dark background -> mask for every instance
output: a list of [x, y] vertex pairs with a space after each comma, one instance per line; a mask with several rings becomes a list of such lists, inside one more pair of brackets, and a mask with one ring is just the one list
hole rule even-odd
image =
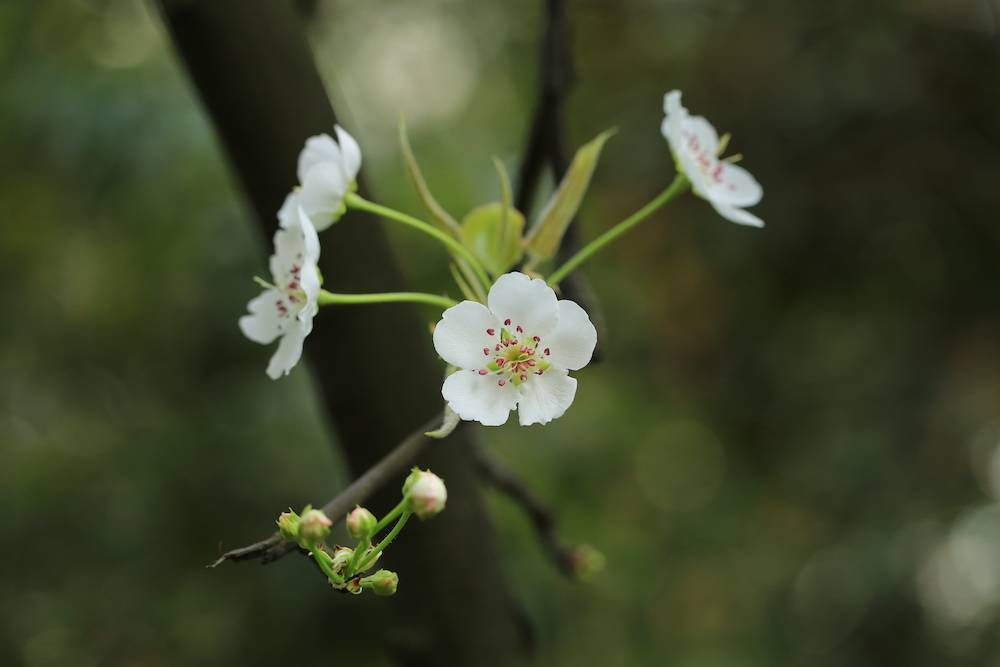
[[[602, 363], [580, 371], [577, 401], [564, 418], [544, 428], [481, 429], [487, 445], [553, 504], [567, 538], [596, 545], [609, 558], [606, 574], [588, 586], [567, 582], [546, 562], [523, 516], [507, 500], [491, 497], [508, 585], [535, 628], [540, 665], [1000, 665], [1000, 215], [1000, 59], [996, 7], [985, 1], [857, 2], [577, 1], [569, 3], [578, 80], [565, 110], [572, 147], [616, 125], [582, 211], [582, 235], [590, 239], [646, 202], [670, 181], [674, 166], [659, 132], [663, 92], [681, 87], [688, 107], [734, 135], [732, 147], [764, 186], [764, 231], [733, 226], [693, 196], [677, 201], [585, 267], [609, 321]], [[202, 569], [221, 549], [261, 537], [278, 510], [328, 498], [347, 478], [305, 366], [275, 384], [263, 372], [270, 351], [242, 339], [235, 322], [256, 290], [249, 277], [265, 270], [265, 249], [154, 9], [136, 0], [8, 2], [0, 9], [0, 271], [0, 550], [0, 663], [15, 665], [275, 664], [302, 659], [385, 665], [378, 643], [391, 635], [390, 600], [333, 596], [302, 561]], [[406, 2], [318, 2], [306, 18], [316, 58], [342, 123], [361, 141], [369, 183], [379, 200], [418, 213], [395, 143], [396, 114], [405, 112], [416, 151], [437, 197], [457, 215], [498, 196], [491, 155], [516, 170], [535, 99], [541, 4], [413, 0]], [[439, 248], [404, 230], [388, 230], [411, 285], [431, 292], [449, 288]], [[337, 327], [337, 310], [324, 308], [316, 327]]]

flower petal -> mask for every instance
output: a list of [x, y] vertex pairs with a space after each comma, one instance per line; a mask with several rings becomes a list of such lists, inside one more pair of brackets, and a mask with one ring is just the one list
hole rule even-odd
[[320, 255], [320, 247], [317, 232], [310, 219], [301, 206], [296, 211], [295, 221], [286, 228], [278, 229], [274, 236], [274, 253], [270, 259], [270, 268], [273, 279], [280, 287], [285, 287], [292, 279], [292, 274], [308, 265], [316, 265]]
[[556, 324], [558, 315], [556, 294], [542, 279], [532, 279], [523, 273], [512, 272], [500, 276], [490, 289], [487, 301], [491, 311], [501, 323], [509, 319], [512, 327], [522, 326], [527, 335], [545, 336]]
[[713, 125], [702, 116], [689, 116], [684, 123], [682, 130], [689, 145], [694, 151], [699, 152], [703, 151], [708, 155], [714, 158], [717, 157], [719, 138]]
[[343, 158], [340, 148], [330, 135], [324, 133], [307, 139], [298, 159], [298, 178], [300, 183], [304, 182], [307, 174], [313, 167], [321, 163], [340, 164]]
[[280, 227], [287, 228], [296, 222], [297, 216], [297, 211], [301, 204], [299, 190], [297, 187], [287, 195], [277, 215]]
[[556, 368], [571, 370], [578, 370], [589, 364], [597, 341], [597, 332], [585, 310], [573, 301], [558, 300], [558, 322], [554, 330], [543, 339], [540, 346], [550, 349], [551, 355], [545, 358]]
[[360, 169], [362, 158], [360, 147], [357, 142], [351, 135], [338, 125], [336, 125], [335, 130], [340, 147], [342, 164], [344, 169], [347, 182], [349, 183], [355, 180]]
[[752, 206], [760, 202], [763, 194], [762, 187], [750, 173], [739, 165], [724, 163], [719, 180], [711, 189], [711, 198], [716, 201], [723, 202], [739, 207], [745, 207]]
[[281, 339], [277, 349], [271, 358], [266, 372], [269, 377], [275, 380], [288, 373], [298, 362], [301, 357], [304, 340], [311, 329], [311, 320], [309, 326], [296, 322], [289, 328]]
[[447, 377], [442, 388], [442, 394], [449, 406], [453, 410], [464, 420], [477, 421], [487, 426], [498, 426], [506, 423], [510, 411], [519, 400], [519, 393], [510, 382], [500, 386], [496, 377], [490, 375], [482, 376], [473, 370], [460, 370]]
[[735, 223], [755, 227], [764, 227], [764, 221], [746, 210], [727, 204], [709, 200], [717, 212], [725, 218]]
[[[492, 359], [492, 354], [488, 355], [483, 353], [484, 348], [491, 351], [499, 339], [500, 328], [494, 315], [482, 304], [467, 300], [449, 308], [443, 314], [442, 319], [435, 328], [433, 335], [433, 342], [438, 355], [448, 363], [463, 369], [475, 369], [482, 368], [485, 362]], [[492, 335], [488, 334], [487, 330], [493, 331]]]
[[518, 403], [519, 423], [523, 426], [528, 426], [536, 423], [545, 424], [563, 415], [574, 400], [578, 382], [563, 371], [559, 371], [553, 368], [539, 376], [533, 376], [519, 387], [520, 397]]
[[250, 314], [240, 317], [239, 326], [244, 335], [252, 341], [262, 344], [270, 344], [283, 332], [285, 320], [280, 316], [277, 304], [278, 300], [283, 298], [283, 294], [276, 289], [267, 289], [248, 303], [248, 310]]
[[299, 194], [299, 203], [313, 222], [317, 230], [322, 230], [330, 226], [335, 218], [339, 213], [347, 187], [342, 168], [339, 163], [323, 162], [311, 167], [302, 182]]

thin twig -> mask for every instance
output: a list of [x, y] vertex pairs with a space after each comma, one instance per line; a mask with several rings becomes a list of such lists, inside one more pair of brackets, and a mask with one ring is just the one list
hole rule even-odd
[[477, 470], [485, 481], [520, 505], [528, 516], [546, 553], [563, 575], [575, 579], [579, 576], [579, 552], [576, 547], [563, 541], [558, 534], [556, 519], [552, 510], [536, 496], [521, 478], [481, 447], [477, 447], [476, 454]]
[[[364, 501], [393, 477], [401, 474], [433, 439], [423, 434], [440, 426], [444, 414], [440, 413], [409, 435], [384, 457], [355, 480], [321, 508], [335, 525], [356, 505]], [[258, 559], [265, 565], [275, 561], [298, 549], [295, 544], [283, 540], [279, 533], [275, 532], [264, 540], [226, 552], [207, 567], [214, 568], [226, 561], [236, 561]]]

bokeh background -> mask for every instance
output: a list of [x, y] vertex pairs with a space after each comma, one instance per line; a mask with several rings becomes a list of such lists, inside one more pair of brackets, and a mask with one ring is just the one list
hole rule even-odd
[[[572, 146], [612, 125], [621, 129], [606, 149], [582, 212], [582, 235], [589, 239], [657, 194], [674, 174], [659, 131], [663, 92], [681, 87], [688, 107], [734, 135], [732, 146], [765, 187], [763, 231], [733, 226], [692, 196], [672, 205], [585, 267], [608, 319], [603, 362], [581, 372], [577, 401], [567, 416], [545, 428], [485, 430], [486, 444], [556, 507], [565, 537], [597, 546], [609, 559], [606, 574], [588, 586], [564, 581], [545, 560], [522, 513], [503, 498], [490, 496], [509, 583], [534, 628], [540, 664], [714, 667], [781, 665], [1000, 665], [1000, 3], [983, 0], [906, 0], [878, 2], [571, 0], [577, 80], [566, 112]], [[265, 249], [153, 7], [137, 0], [21, 0], [0, 6], [0, 276], [0, 665], [282, 665], [310, 635], [323, 637], [320, 655], [357, 664], [388, 664], [364, 644], [389, 632], [384, 600], [333, 597], [296, 558], [271, 567], [202, 568], [221, 550], [259, 537], [282, 507], [328, 498], [346, 476], [306, 366], [276, 384], [262, 373], [270, 352], [243, 339], [235, 324], [265, 267]], [[416, 152], [437, 197], [456, 215], [498, 195], [491, 155], [516, 169], [535, 98], [541, 3], [422, 0], [365, 3], [325, 0], [306, 6], [310, 40], [342, 122], [361, 140], [369, 182], [380, 200], [417, 212], [395, 144], [396, 114], [405, 112]], [[430, 291], [448, 288], [442, 252], [424, 238], [389, 230], [411, 284]], [[337, 326], [337, 312], [324, 310], [316, 326]]]

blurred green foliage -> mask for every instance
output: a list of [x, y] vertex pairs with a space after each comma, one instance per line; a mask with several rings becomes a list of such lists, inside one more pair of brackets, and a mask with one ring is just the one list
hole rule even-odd
[[[662, 93], [680, 87], [691, 110], [734, 134], [733, 147], [765, 187], [763, 232], [735, 227], [692, 196], [671, 205], [586, 267], [610, 322], [603, 362], [581, 372], [578, 400], [567, 416], [545, 428], [487, 430], [486, 442], [557, 508], [567, 538], [594, 544], [609, 557], [607, 574], [589, 586], [565, 583], [544, 559], [523, 516], [500, 497], [494, 502], [509, 578], [535, 630], [541, 665], [993, 665], [1000, 657], [1000, 223], [1000, 78], [995, 18], [988, 2], [797, 2], [572, 1], [578, 80], [567, 118], [574, 147], [612, 124], [622, 129], [607, 145], [582, 212], [583, 236], [589, 239], [658, 193], [674, 174], [659, 132]], [[21, 1], [0, 7], [0, 259], [6, 287], [0, 294], [0, 493], [3, 563], [0, 579], [0, 665], [284, 664], [307, 633], [324, 638], [331, 661], [384, 664], [360, 643], [393, 635], [385, 625], [386, 600], [346, 600], [325, 589], [301, 562], [203, 570], [219, 550], [261, 536], [280, 509], [326, 499], [345, 479], [304, 368], [274, 384], [263, 373], [269, 352], [242, 339], [235, 324], [265, 263], [262, 246], [152, 9], [135, 0]], [[380, 200], [418, 211], [395, 141], [396, 114], [406, 113], [415, 152], [436, 197], [457, 218], [498, 195], [492, 154], [515, 172], [533, 102], [540, 2], [480, 3], [434, 0], [361, 4], [339, 0], [317, 3], [310, 36], [343, 122], [362, 142], [367, 173]], [[413, 285], [443, 290], [448, 280], [443, 253], [420, 238], [395, 228], [391, 234]], [[337, 313], [324, 311], [316, 326], [335, 326]]]

